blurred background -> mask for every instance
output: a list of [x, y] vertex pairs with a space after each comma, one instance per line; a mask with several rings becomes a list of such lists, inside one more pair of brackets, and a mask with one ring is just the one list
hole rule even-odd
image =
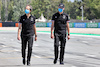
[[[35, 24], [37, 25], [35, 26], [40, 27], [50, 27], [51, 25], [51, 21], [52, 15], [58, 11], [58, 7], [59, 3], [63, 3], [65, 6], [65, 10], [64, 12], [68, 14], [70, 18], [70, 27], [73, 28], [100, 28], [100, 17], [99, 13], [100, 15], [100, 9], [99, 11], [100, 5], [100, 0], [0, 0], [0, 27], [18, 27], [18, 22], [21, 15], [25, 14], [25, 6], [27, 5], [31, 5], [33, 8], [31, 14], [35, 16], [36, 18], [36, 22], [39, 22]], [[9, 22], [10, 23], [5, 23], [5, 22]]]
[[32, 5], [33, 9], [32, 8], [32, 13], [37, 19], [41, 17], [42, 15], [47, 21], [50, 20], [51, 20], [53, 14], [58, 11], [58, 7], [59, 3], [63, 3], [65, 6], [65, 10], [64, 12], [68, 14], [70, 16], [71, 22], [91, 22], [89, 21], [94, 22], [100, 22], [100, 9], [99, 11], [100, 5], [100, 0], [0, 0], [0, 21], [3, 22], [18, 22], [20, 16], [24, 14], [25, 6], [29, 4], [30, 5]]

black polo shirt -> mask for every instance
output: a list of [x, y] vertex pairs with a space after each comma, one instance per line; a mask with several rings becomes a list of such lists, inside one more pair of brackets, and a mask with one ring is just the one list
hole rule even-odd
[[22, 25], [22, 28], [21, 35], [26, 36], [33, 36], [34, 35], [34, 31], [33, 26], [35, 23], [35, 17], [31, 15], [28, 19], [25, 13], [24, 15], [20, 17], [19, 23], [23, 24]]
[[66, 28], [67, 22], [69, 22], [70, 21], [68, 15], [65, 13], [59, 14], [59, 12], [55, 13], [52, 17], [52, 21], [54, 21], [54, 32], [59, 33], [66, 33]]

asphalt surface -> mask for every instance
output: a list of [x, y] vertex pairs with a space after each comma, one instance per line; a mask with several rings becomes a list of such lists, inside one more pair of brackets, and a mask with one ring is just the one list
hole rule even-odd
[[[58, 63], [55, 65], [53, 64], [54, 54], [54, 50], [53, 39], [50, 38], [50, 34], [48, 33], [42, 33], [38, 32], [37, 35], [38, 33], [38, 39], [33, 45], [33, 49], [31, 61], [31, 66], [29, 67], [100, 67], [100, 37], [98, 36], [87, 36], [75, 35], [71, 35], [71, 39], [69, 41], [67, 40], [65, 53], [65, 57], [64, 61], [65, 63], [64, 65], [60, 65], [58, 59]], [[27, 67], [27, 65], [23, 65], [22, 63], [21, 52], [21, 41], [18, 41], [17, 38], [17, 32], [3, 31], [1, 32], [0, 33], [0, 67]]]
[[[92, 34], [99, 34], [100, 36], [100, 28], [70, 28], [70, 33], [79, 33]], [[0, 27], [0, 31], [9, 31], [7, 30], [12, 31], [17, 31], [18, 29], [18, 27]], [[39, 31], [51, 31], [51, 28], [49, 27], [36, 27], [36, 30]]]

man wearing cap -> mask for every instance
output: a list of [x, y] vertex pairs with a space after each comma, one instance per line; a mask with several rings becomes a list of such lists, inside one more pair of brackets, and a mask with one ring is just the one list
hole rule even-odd
[[[65, 4], [60, 3], [62, 4], [59, 4], [58, 8], [58, 12], [53, 15], [52, 18], [51, 32], [51, 38], [53, 39], [54, 37], [54, 56], [55, 54], [54, 64], [58, 63], [57, 62], [58, 57], [59, 53], [59, 45], [60, 47], [60, 55], [59, 60], [60, 58], [60, 64], [64, 64], [63, 59], [64, 61], [64, 55], [66, 40], [66, 35], [67, 31], [66, 30], [68, 30], [68, 37], [67, 35], [68, 41], [70, 39], [70, 35], [69, 24], [69, 19], [67, 14], [63, 12], [65, 8], [64, 5]], [[53, 27], [54, 29], [54, 35], [53, 32]], [[60, 45], [59, 43], [60, 41]], [[66, 28], [67, 28], [68, 29], [66, 29]]]
[[[35, 33], [35, 42], [37, 39], [36, 29], [35, 22], [35, 17], [30, 14], [32, 9], [33, 8], [29, 5], [27, 5], [25, 9], [25, 14], [20, 17], [19, 23], [18, 34], [17, 39], [20, 40], [20, 33], [21, 31], [21, 35], [22, 49], [22, 53], [23, 63], [25, 66], [26, 59], [25, 61], [26, 53], [26, 48], [28, 42], [28, 47], [27, 60], [27, 65], [30, 65], [31, 56], [32, 52], [33, 40], [33, 36]], [[22, 28], [22, 32], [21, 30]]]

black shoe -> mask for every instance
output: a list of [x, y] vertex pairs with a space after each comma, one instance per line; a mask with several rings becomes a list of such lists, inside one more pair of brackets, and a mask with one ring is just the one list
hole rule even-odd
[[56, 64], [57, 62], [56, 58], [53, 63]]
[[30, 66], [30, 61], [27, 61], [27, 65]]
[[23, 63], [25, 66], [25, 58], [23, 58]]
[[65, 65], [64, 64], [63, 60], [62, 62], [60, 62], [61, 65]]

